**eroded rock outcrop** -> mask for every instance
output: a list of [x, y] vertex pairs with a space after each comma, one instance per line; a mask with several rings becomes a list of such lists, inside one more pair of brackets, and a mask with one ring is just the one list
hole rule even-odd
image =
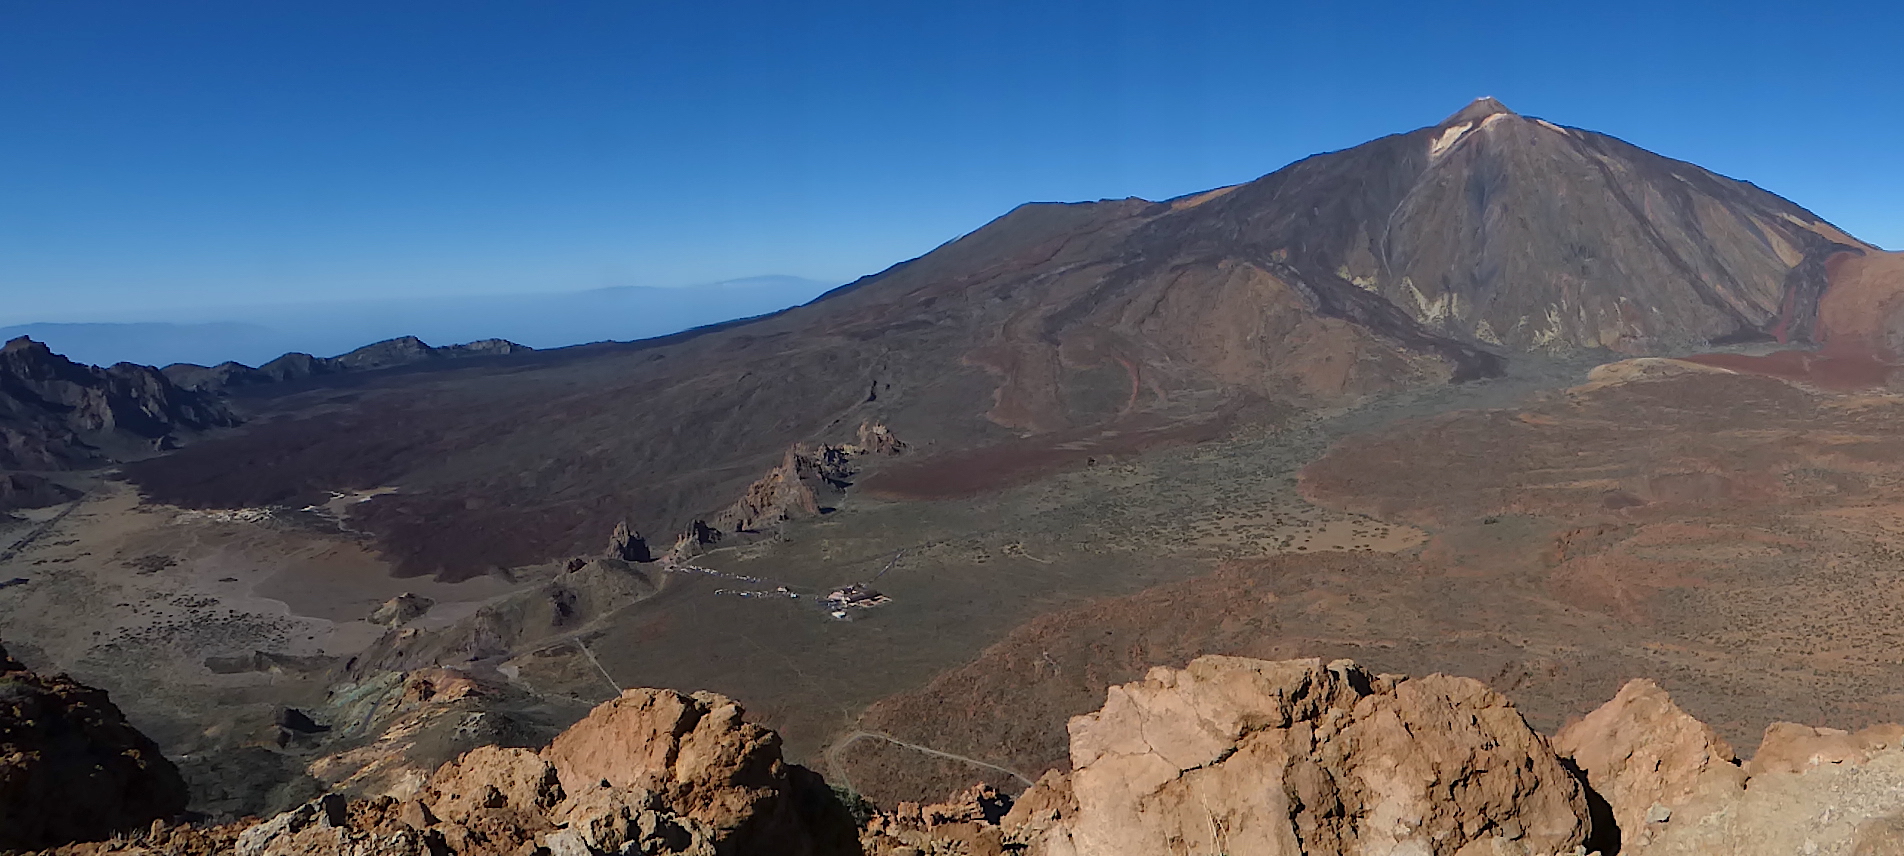
[[883, 422], [866, 421], [859, 426], [857, 443], [848, 449], [855, 454], [866, 454], [884, 456], [892, 456], [902, 454], [907, 446]]
[[1745, 764], [1745, 772], [1755, 777], [1773, 773], [1801, 774], [1819, 765], [1858, 764], [1866, 762], [1881, 752], [1904, 746], [1904, 725], [1894, 724], [1875, 725], [1857, 732], [1777, 721], [1768, 726], [1751, 760]]
[[1630, 681], [1614, 699], [1559, 733], [1554, 744], [1583, 770], [1593, 792], [1603, 797], [1617, 823], [1618, 851], [1626, 856], [1788, 856], [1792, 854], [1900, 854], [1904, 846], [1904, 726], [1881, 724], [1856, 733], [1787, 723], [1771, 724], [1753, 758], [1741, 766], [1711, 729], [1684, 712], [1652, 681]]
[[1793, 854], [1844, 854], [1848, 856], [1879, 856], [1904, 853], [1904, 750], [1893, 744], [1863, 746], [1854, 754], [1839, 760], [1804, 758], [1799, 770], [1786, 763], [1778, 744], [1785, 738], [1772, 734], [1768, 769], [1751, 775], [1744, 788], [1693, 801], [1676, 809], [1652, 811], [1646, 819], [1646, 829], [1638, 836], [1622, 830], [1636, 842], [1619, 850], [1625, 856], [1789, 856]]
[[370, 614], [368, 620], [372, 623], [392, 627], [400, 626], [424, 615], [435, 605], [434, 599], [409, 592], [404, 592], [386, 601]]
[[1607, 803], [1620, 835], [1620, 842], [1629, 852], [1650, 842], [1660, 826], [1659, 819], [1696, 802], [1706, 803], [1734, 798], [1742, 791], [1747, 777], [1731, 748], [1710, 727], [1681, 710], [1656, 683], [1644, 679], [1627, 682], [1611, 701], [1558, 732], [1553, 743], [1557, 752], [1570, 758], [1587, 777], [1592, 790]]
[[463, 753], [487, 746], [542, 746], [562, 729], [543, 702], [498, 677], [480, 678], [456, 669], [424, 668], [404, 673], [380, 673], [355, 681], [336, 685], [318, 717], [340, 725], [328, 734], [323, 754], [306, 762], [305, 770], [311, 778], [330, 790], [360, 797], [389, 796], [403, 801], [421, 794], [438, 768]]
[[132, 727], [104, 691], [82, 685], [64, 676], [43, 676], [30, 671], [0, 648], [0, 850], [45, 847], [69, 842], [101, 839], [178, 815], [186, 809], [187, 789], [178, 771], [151, 740]]
[[539, 752], [520, 748], [479, 747], [441, 766], [412, 797], [347, 800], [334, 793], [250, 828], [237, 839], [239, 856], [410, 856], [414, 854], [473, 856], [532, 853], [572, 856], [630, 853], [657, 854], [824, 856], [857, 852], [856, 829], [819, 777], [783, 760], [777, 734], [745, 721], [741, 707], [719, 695], [639, 688], [602, 705]]
[[1036, 852], [1060, 856], [1139, 853], [1202, 854], [1569, 852], [1588, 838], [1587, 804], [1582, 788], [1508, 701], [1475, 680], [1435, 675], [1418, 679], [1370, 675], [1346, 660], [1325, 665], [1319, 659], [1278, 662], [1204, 656], [1183, 669], [1155, 668], [1143, 681], [1110, 688], [1104, 708], [1070, 721], [1073, 772], [1041, 781], [1025, 799], [1049, 807], [1039, 827], [1025, 832]]
[[597, 790], [655, 794], [679, 816], [708, 831], [712, 838], [740, 849], [774, 847], [776, 852], [791, 854], [821, 852], [819, 837], [799, 810], [800, 788], [826, 790], [822, 783], [801, 780], [782, 759], [778, 734], [743, 720], [741, 708], [730, 700], [708, 692], [688, 696], [668, 690], [631, 690], [596, 709], [589, 717], [557, 738], [544, 753], [559, 772], [563, 789], [581, 798]]
[[787, 451], [781, 463], [749, 487], [740, 499], [716, 516], [713, 525], [730, 532], [758, 531], [784, 521], [815, 516], [830, 508], [830, 503], [843, 492], [853, 471], [849, 453], [840, 446], [824, 445], [813, 448], [797, 445]]
[[610, 558], [628, 562], [647, 562], [653, 560], [647, 541], [642, 534], [631, 529], [625, 521], [617, 524], [612, 533], [605, 556]]
[[[1729, 746], [1650, 681], [1636, 680], [1549, 742], [1531, 730], [1508, 700], [1469, 678], [1372, 675], [1350, 662], [1205, 657], [1108, 690], [1103, 708], [1070, 721], [1072, 770], [1049, 773], [1016, 800], [982, 785], [939, 805], [902, 804], [883, 813], [834, 793], [817, 775], [785, 761], [777, 734], [747, 720], [740, 706], [721, 695], [653, 689], [626, 690], [539, 748], [480, 745], [415, 776], [358, 776], [401, 786], [355, 799], [335, 791], [271, 818], [197, 829], [150, 822], [184, 807], [178, 776], [97, 691], [29, 673], [0, 654], [0, 836], [0, 850], [125, 833], [111, 843], [69, 844], [47, 852], [265, 856], [588, 856], [631, 853], [706, 856], [924, 856], [1095, 856], [1099, 854], [1382, 854], [1386, 856], [1525, 856], [1598, 852], [1642, 856], [1904, 854], [1904, 725], [1875, 726], [1855, 733], [1783, 722], [1770, 726], [1752, 761], [1741, 766]], [[462, 672], [415, 671], [362, 703], [424, 713], [490, 692]], [[393, 737], [363, 749], [393, 758], [413, 754]], [[386, 736], [429, 727], [397, 718]]]
[[439, 629], [423, 629], [414, 624], [392, 628], [357, 657], [350, 671], [353, 680], [362, 680], [386, 672], [399, 672], [490, 657], [508, 656], [556, 636], [571, 633], [620, 609], [655, 595], [666, 581], [660, 570], [612, 558], [585, 559], [555, 576], [547, 584], [492, 601], [468, 616]]

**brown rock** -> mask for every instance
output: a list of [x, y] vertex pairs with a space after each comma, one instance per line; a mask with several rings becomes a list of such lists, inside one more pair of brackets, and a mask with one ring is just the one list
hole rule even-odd
[[1855, 733], [1829, 728], [1807, 726], [1786, 722], [1776, 722], [1767, 726], [1759, 748], [1745, 765], [1746, 772], [1754, 776], [1770, 772], [1802, 773], [1811, 767], [1822, 764], [1865, 763], [1875, 752], [1904, 745], [1904, 725], [1892, 724], [1875, 725]]
[[1017, 832], [1027, 838], [1036, 838], [1066, 817], [1076, 816], [1078, 805], [1067, 774], [1052, 770], [1041, 777], [1034, 787], [1021, 794], [1001, 821], [1003, 827]]
[[1696, 801], [1725, 800], [1740, 792], [1747, 778], [1731, 748], [1711, 728], [1683, 711], [1652, 680], [1629, 680], [1612, 700], [1564, 729], [1554, 738], [1554, 750], [1568, 757], [1586, 774], [1590, 787], [1608, 803], [1625, 847], [1645, 846], [1657, 831], [1661, 822], [1649, 821], [1649, 815], [1669, 814]]
[[656, 792], [674, 811], [724, 834], [738, 829], [742, 823], [772, 810], [785, 795], [788, 777], [777, 734], [742, 720], [742, 708], [726, 698], [706, 692], [689, 696], [668, 690], [634, 689], [603, 705], [554, 740], [543, 755], [557, 768], [564, 791], [578, 796], [601, 786]]
[[1904, 856], [1904, 816], [1891, 815], [1882, 817], [1871, 818], [1859, 824], [1853, 835], [1851, 856]]
[[859, 454], [866, 454], [884, 456], [900, 455], [906, 448], [906, 444], [898, 439], [883, 422], [861, 422], [858, 431], [858, 442], [850, 451]]
[[439, 768], [426, 789], [425, 804], [434, 816], [455, 822], [464, 822], [481, 810], [505, 809], [528, 815], [546, 812], [562, 801], [564, 793], [555, 768], [536, 752], [525, 749], [487, 746], [475, 749]]
[[[1411, 680], [1371, 676], [1347, 661], [1300, 660], [1279, 662], [1203, 656], [1182, 670], [1157, 668], [1142, 681], [1111, 688], [1102, 710], [1070, 720], [1073, 773], [1067, 778], [1077, 807], [1036, 838], [1036, 851], [1052, 854], [1328, 853], [1407, 852], [1450, 854], [1494, 838], [1542, 854], [1569, 850], [1588, 838], [1587, 806], [1581, 787], [1507, 701], [1475, 680], [1437, 676]], [[1067, 805], [1064, 796], [1040, 794], [1043, 782], [1025, 797], [1049, 805]]]
[[42, 676], [27, 669], [0, 648], [0, 849], [48, 847], [70, 842], [105, 839], [117, 832], [149, 826], [156, 820], [170, 818], [184, 811], [188, 796], [182, 777], [151, 740], [132, 727], [104, 691], [82, 685], [65, 676]]

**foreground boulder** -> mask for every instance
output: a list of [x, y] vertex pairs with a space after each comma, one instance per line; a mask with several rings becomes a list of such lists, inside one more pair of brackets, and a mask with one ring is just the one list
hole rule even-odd
[[408, 856], [422, 854], [465, 856], [546, 853], [556, 856], [633, 853], [659, 854], [827, 856], [857, 852], [857, 828], [819, 776], [783, 761], [778, 735], [746, 721], [738, 704], [716, 694], [637, 689], [603, 704], [540, 751], [481, 746], [440, 767], [412, 799], [384, 798], [350, 801], [332, 794], [244, 831], [235, 848], [239, 856]]
[[1070, 721], [1072, 773], [1047, 776], [1022, 801], [1042, 808], [1043, 817], [1016, 811], [1007, 820], [1036, 852], [1058, 856], [1111, 856], [1115, 854], [1449, 854], [1570, 852], [1589, 837], [1587, 804], [1581, 785], [1506, 700], [1475, 680], [1438, 676], [1416, 679], [1370, 675], [1345, 660], [1325, 665], [1319, 660], [1273, 662], [1227, 657], [1202, 657], [1182, 669], [1155, 668], [1143, 681], [1110, 688], [1104, 708]]
[[1682, 711], [1655, 682], [1641, 679], [1628, 682], [1613, 699], [1556, 735], [1553, 747], [1584, 772], [1593, 791], [1607, 803], [1625, 853], [1646, 845], [1662, 829], [1662, 819], [1684, 811], [1690, 804], [1732, 800], [1743, 790], [1747, 777], [1732, 750], [1711, 727]]
[[47, 677], [31, 672], [0, 649], [0, 850], [45, 847], [73, 841], [98, 840], [183, 813], [188, 796], [182, 777], [151, 740], [132, 727], [104, 691], [86, 687], [64, 676]]
[[1741, 765], [1712, 729], [1682, 711], [1650, 680], [1630, 681], [1615, 698], [1556, 736], [1555, 749], [1572, 757], [1615, 820], [1618, 852], [1626, 856], [1788, 856], [1792, 854], [1852, 854], [1862, 856], [1904, 853], [1904, 726], [1880, 725], [1856, 733], [1785, 723], [1772, 723], [1751, 760]]

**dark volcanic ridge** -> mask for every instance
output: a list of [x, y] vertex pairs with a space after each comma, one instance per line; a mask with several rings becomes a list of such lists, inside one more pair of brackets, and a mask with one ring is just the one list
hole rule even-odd
[[533, 349], [501, 339], [490, 339], [434, 348], [413, 335], [375, 343], [336, 357], [322, 358], [303, 353], [287, 353], [256, 368], [229, 361], [210, 367], [181, 363], [165, 367], [162, 372], [180, 387], [200, 391], [217, 392], [239, 387], [390, 368], [464, 357], [499, 356], [527, 352]]
[[23, 337], [9, 342], [0, 352], [0, 470], [65, 470], [99, 465], [130, 455], [148, 454], [175, 446], [181, 434], [235, 425], [240, 421], [225, 405], [206, 395], [179, 387], [153, 368], [122, 363], [105, 369], [80, 365], [51, 352], [44, 345]]
[[533, 350], [499, 339], [435, 348], [412, 336], [387, 340], [330, 359], [290, 353], [255, 369], [231, 361], [211, 368], [178, 363], [162, 370], [125, 362], [104, 369], [73, 362], [28, 337], [12, 339], [0, 353], [0, 470], [77, 470], [144, 457], [176, 447], [186, 438], [209, 429], [237, 426], [243, 418], [219, 399], [238, 388], [436, 363], [453, 359], [517, 354]]

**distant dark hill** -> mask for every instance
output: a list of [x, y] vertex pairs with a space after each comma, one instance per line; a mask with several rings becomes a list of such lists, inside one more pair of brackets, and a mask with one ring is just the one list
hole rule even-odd
[[631, 341], [773, 312], [809, 301], [839, 283], [778, 275], [753, 277], [682, 287], [619, 286], [578, 291], [346, 300], [277, 305], [171, 309], [172, 322], [114, 323], [33, 323], [0, 328], [0, 341], [26, 335], [77, 361], [99, 365], [127, 362], [150, 365], [191, 364], [213, 366], [226, 362], [256, 366], [285, 353], [340, 354], [367, 343], [410, 336], [433, 342], [463, 342], [499, 338], [543, 349], [606, 341]]
[[52, 350], [82, 364], [103, 365], [130, 362], [145, 365], [164, 365], [174, 363], [197, 363], [214, 364], [229, 360], [245, 360], [258, 353], [275, 355], [288, 349], [275, 346], [282, 337], [281, 332], [259, 324], [230, 322], [180, 323], [151, 322], [143, 323], [34, 323], [0, 327], [0, 341], [26, 336], [45, 344]]
[[464, 344], [434, 347], [413, 336], [405, 336], [362, 347], [336, 357], [317, 357], [302, 353], [288, 353], [254, 368], [230, 361], [209, 367], [189, 364], [173, 364], [161, 370], [165, 376], [180, 387], [201, 392], [219, 393], [242, 387], [406, 366], [464, 357], [499, 356], [528, 352], [533, 349], [500, 339], [481, 340]]
[[[378, 380], [349, 409], [302, 410], [304, 399], [281, 402], [293, 416], [131, 470], [152, 497], [202, 506], [290, 501], [322, 490], [393, 485], [402, 491], [359, 506], [356, 515], [410, 571], [462, 575], [585, 551], [624, 518], [648, 533], [672, 532], [728, 503], [797, 441], [847, 439], [863, 420], [885, 421], [919, 459], [955, 451], [957, 491], [971, 492], [1049, 472], [1051, 460], [1077, 461], [1212, 436], [1230, 425], [1402, 388], [1489, 376], [1519, 352], [1605, 349], [1629, 354], [1678, 352], [1724, 338], [1811, 340], [1829, 257], [1869, 249], [1798, 206], [1750, 186], [1600, 135], [1515, 115], [1484, 99], [1438, 125], [1306, 159], [1253, 182], [1170, 200], [1025, 205], [936, 251], [762, 320], [500, 373], [471, 369]], [[944, 495], [944, 486], [914, 483], [902, 494]]]
[[42, 344], [23, 337], [9, 342], [0, 351], [0, 470], [58, 470], [96, 465], [169, 447], [184, 433], [238, 424], [238, 418], [216, 399], [174, 385], [155, 369], [123, 363], [102, 369], [78, 364], [51, 352]]

